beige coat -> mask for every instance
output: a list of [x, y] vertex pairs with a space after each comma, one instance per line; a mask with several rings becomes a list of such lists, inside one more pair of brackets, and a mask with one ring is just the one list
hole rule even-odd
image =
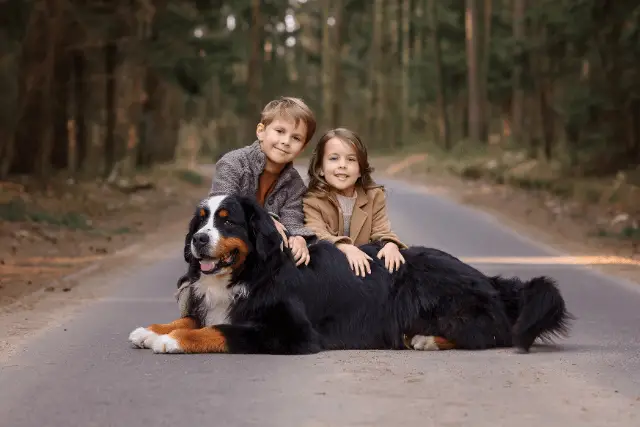
[[354, 206], [350, 224], [350, 236], [344, 236], [344, 224], [343, 215], [339, 204], [335, 196], [320, 197], [310, 193], [306, 194], [303, 200], [303, 206], [305, 221], [305, 227], [314, 232], [319, 239], [329, 241], [335, 244], [344, 243], [359, 245], [377, 241], [394, 242], [401, 248], [407, 248], [391, 229], [390, 221], [387, 216], [385, 194], [381, 187], [368, 190], [358, 187], [356, 201]]

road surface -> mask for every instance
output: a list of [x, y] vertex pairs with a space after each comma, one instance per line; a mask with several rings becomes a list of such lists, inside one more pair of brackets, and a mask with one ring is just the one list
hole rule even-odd
[[137, 326], [173, 320], [178, 310], [172, 297], [176, 278], [183, 273], [181, 235], [174, 235], [163, 245], [146, 250], [138, 267], [114, 271], [109, 277], [110, 293], [31, 339], [6, 361], [0, 372], [0, 427], [96, 426], [143, 427], [178, 426], [394, 426], [402, 425], [437, 426], [640, 426], [640, 287], [577, 266], [527, 262], [530, 257], [553, 257], [557, 254], [507, 229], [488, 215], [459, 205], [419, 187], [387, 179], [390, 216], [399, 235], [409, 243], [429, 244], [467, 259], [484, 272], [527, 277], [547, 273], [558, 279], [570, 309], [577, 317], [571, 337], [555, 346], [538, 346], [527, 356], [509, 350], [428, 352], [333, 352], [301, 357], [225, 355], [155, 355], [150, 351], [131, 348], [126, 337]]

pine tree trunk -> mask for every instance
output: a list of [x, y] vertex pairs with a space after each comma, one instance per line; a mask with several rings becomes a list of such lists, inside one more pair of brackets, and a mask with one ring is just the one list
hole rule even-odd
[[110, 42], [104, 47], [105, 59], [104, 63], [105, 67], [106, 80], [105, 91], [105, 125], [104, 157], [103, 172], [105, 177], [110, 174], [116, 162], [116, 93], [117, 89], [116, 68], [118, 49], [116, 43]]
[[330, 123], [332, 128], [340, 127], [341, 113], [341, 102], [339, 102], [341, 92], [343, 88], [342, 65], [342, 60], [343, 40], [346, 27], [345, 15], [343, 9], [344, 5], [342, 0], [333, 0], [333, 14], [336, 22], [334, 26], [333, 37], [334, 54], [333, 55], [332, 90], [332, 98], [334, 101], [331, 110], [331, 119]]
[[[422, 25], [414, 30], [413, 45], [413, 59], [417, 62], [422, 64], [424, 47], [424, 41], [426, 38], [425, 32]], [[411, 119], [416, 130], [420, 132], [424, 130], [424, 123], [423, 119], [424, 115], [423, 108], [423, 102], [420, 100], [413, 104], [411, 111]], [[413, 19], [419, 22], [423, 20], [424, 18], [425, 5], [428, 0], [415, 0], [414, 6]], [[423, 87], [424, 83], [421, 72], [415, 72], [410, 81], [417, 86], [415, 87]]]
[[36, 176], [43, 182], [49, 177], [51, 170], [51, 157], [54, 145], [55, 116], [54, 111], [56, 94], [55, 79], [54, 81], [57, 60], [60, 53], [60, 46], [64, 29], [64, 16], [63, 5], [61, 1], [56, 1], [48, 2], [46, 9], [46, 14], [50, 17], [48, 21], [49, 26], [47, 32], [48, 46], [45, 61], [45, 77], [43, 87], [41, 105], [42, 109], [41, 138], [38, 147], [38, 154], [35, 160], [34, 171]]
[[488, 141], [491, 129], [491, 121], [492, 117], [491, 110], [492, 104], [489, 98], [489, 73], [491, 53], [491, 37], [493, 6], [493, 0], [484, 0], [484, 15], [483, 30], [482, 67], [480, 73], [480, 85], [481, 89], [480, 93], [481, 105], [481, 137], [484, 141]]
[[401, 120], [400, 116], [402, 99], [398, 99], [398, 93], [401, 93], [401, 70], [398, 69], [401, 64], [400, 55], [399, 38], [401, 28], [398, 15], [401, 0], [387, 0], [386, 17], [385, 21], [388, 23], [388, 42], [389, 47], [387, 57], [382, 61], [383, 67], [383, 71], [380, 75], [382, 88], [381, 95], [382, 102], [378, 106], [378, 115], [380, 122], [384, 124], [382, 136], [383, 136], [384, 146], [390, 148], [398, 146]]
[[370, 64], [369, 71], [369, 81], [367, 93], [367, 105], [368, 129], [367, 139], [373, 143], [378, 143], [381, 126], [379, 122], [379, 116], [381, 108], [381, 101], [380, 97], [381, 91], [381, 77], [382, 71], [380, 71], [382, 55], [383, 11], [384, 0], [374, 0], [372, 26], [372, 40], [369, 51], [369, 60]]
[[466, 45], [468, 76], [468, 110], [469, 138], [472, 143], [478, 143], [481, 138], [481, 132], [482, 128], [479, 78], [478, 59], [479, 44], [477, 27], [478, 19], [478, 0], [466, 0], [465, 20], [466, 36]]
[[[247, 82], [248, 86], [248, 103], [250, 111], [248, 112], [246, 120], [246, 132], [252, 131], [255, 126], [255, 118], [260, 112], [262, 108], [261, 92], [262, 88], [263, 36], [262, 28], [263, 24], [261, 9], [261, 0], [251, 0], [251, 6], [250, 49], [250, 56], [248, 66]], [[245, 139], [244, 132], [242, 132], [240, 138]]]
[[401, 129], [400, 138], [401, 144], [405, 145], [409, 142], [410, 116], [410, 102], [409, 98], [410, 90], [410, 74], [409, 65], [411, 52], [410, 51], [410, 30], [411, 8], [411, 0], [402, 0], [402, 93], [401, 116]]
[[333, 63], [334, 48], [332, 45], [332, 39], [331, 35], [333, 28], [329, 23], [329, 18], [332, 18], [332, 0], [324, 0], [322, 7], [322, 55], [321, 59], [322, 73], [322, 113], [323, 121], [330, 127], [332, 120], [332, 106], [334, 101], [332, 97], [333, 93], [332, 76], [334, 70]]
[[435, 60], [436, 76], [437, 105], [438, 115], [439, 134], [441, 142], [447, 151], [451, 149], [451, 140], [447, 110], [447, 106], [443, 73], [442, 57], [440, 43], [439, 26], [436, 0], [428, 0], [428, 15], [431, 23], [432, 39]]
[[522, 87], [522, 80], [523, 68], [521, 64], [522, 61], [520, 57], [521, 48], [525, 35], [525, 25], [524, 20], [526, 0], [513, 0], [513, 37], [518, 47], [512, 76], [513, 82], [511, 132], [512, 138], [517, 142], [522, 141], [524, 106], [524, 91]]
[[12, 170], [17, 149], [19, 127], [31, 100], [37, 93], [36, 89], [39, 82], [39, 78], [36, 65], [30, 59], [30, 53], [37, 49], [41, 41], [39, 35], [42, 30], [41, 25], [43, 12], [35, 4], [30, 11], [21, 46], [18, 51], [14, 53], [16, 65], [15, 64], [16, 75], [17, 94], [14, 100], [15, 106], [10, 116], [9, 127], [0, 130], [0, 179], [6, 178]]

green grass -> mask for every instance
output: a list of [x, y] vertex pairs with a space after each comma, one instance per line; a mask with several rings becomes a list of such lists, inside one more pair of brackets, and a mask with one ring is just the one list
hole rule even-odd
[[186, 169], [180, 169], [175, 172], [177, 177], [183, 181], [198, 186], [203, 185], [204, 181], [204, 177], [196, 172]]
[[74, 212], [69, 212], [59, 215], [55, 215], [49, 212], [39, 210], [35, 210], [26, 205], [21, 199], [14, 199], [6, 203], [0, 204], [0, 219], [8, 222], [29, 221], [60, 226], [75, 230], [87, 230], [91, 229], [86, 217], [80, 213]]

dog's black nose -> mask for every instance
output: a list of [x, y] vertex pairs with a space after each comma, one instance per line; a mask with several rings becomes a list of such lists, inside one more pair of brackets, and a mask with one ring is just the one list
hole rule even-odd
[[194, 245], [197, 247], [202, 247], [208, 244], [210, 240], [208, 234], [206, 233], [198, 233], [193, 236]]

